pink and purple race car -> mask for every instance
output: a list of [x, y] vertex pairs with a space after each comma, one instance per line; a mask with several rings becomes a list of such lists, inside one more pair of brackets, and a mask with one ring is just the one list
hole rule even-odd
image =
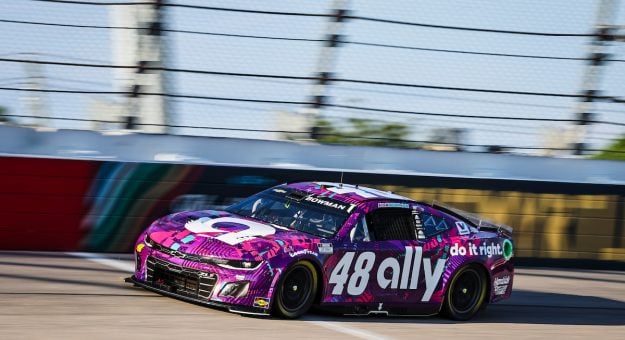
[[510, 228], [484, 221], [469, 213], [435, 204], [425, 204], [388, 192], [345, 184], [321, 182], [307, 182], [280, 185], [258, 193], [222, 211], [199, 211], [175, 213], [155, 221], [140, 237], [135, 246], [136, 268], [133, 276], [127, 281], [154, 291], [197, 303], [225, 308], [235, 313], [272, 314], [288, 318], [296, 318], [307, 312], [311, 306], [345, 314], [426, 315], [441, 313], [453, 319], [464, 320], [471, 318], [487, 305], [509, 297], [512, 289], [514, 268], [512, 234]]

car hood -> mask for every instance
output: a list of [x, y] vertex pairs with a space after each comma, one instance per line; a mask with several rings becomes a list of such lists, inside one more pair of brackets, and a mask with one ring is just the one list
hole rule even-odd
[[312, 235], [271, 225], [260, 221], [235, 215], [227, 212], [207, 210], [172, 214], [156, 221], [148, 228], [147, 233], [152, 241], [161, 247], [184, 254], [227, 259], [256, 261], [265, 260], [282, 253], [288, 253], [311, 248], [313, 244], [318, 243], [321, 239]]

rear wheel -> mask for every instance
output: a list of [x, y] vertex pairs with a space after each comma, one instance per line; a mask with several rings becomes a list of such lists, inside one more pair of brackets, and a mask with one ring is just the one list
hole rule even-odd
[[312, 305], [317, 291], [318, 275], [313, 265], [309, 262], [305, 261], [301, 261], [292, 266], [285, 272], [276, 292], [273, 309], [273, 313], [278, 316], [292, 319], [297, 318], [306, 313]]
[[459, 270], [453, 278], [446, 292], [443, 309], [444, 314], [448, 317], [455, 320], [468, 320], [477, 314], [482, 308], [486, 300], [487, 286], [485, 273], [474, 266], [468, 266]]

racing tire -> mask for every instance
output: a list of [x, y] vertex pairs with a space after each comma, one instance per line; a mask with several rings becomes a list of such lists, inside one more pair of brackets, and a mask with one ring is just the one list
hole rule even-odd
[[487, 281], [486, 276], [482, 270], [473, 266], [466, 266], [459, 270], [454, 276], [446, 292], [442, 310], [444, 316], [454, 320], [463, 321], [469, 320], [482, 310], [485, 305], [487, 290]]
[[312, 263], [306, 261], [302, 261], [296, 263], [287, 270], [281, 279], [276, 292], [272, 311], [275, 316], [290, 319], [294, 319], [300, 317], [308, 311], [312, 305], [316, 296], [318, 281], [318, 274]]

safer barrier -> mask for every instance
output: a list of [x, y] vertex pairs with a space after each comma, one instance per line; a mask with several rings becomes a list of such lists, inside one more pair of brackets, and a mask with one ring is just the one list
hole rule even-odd
[[[241, 198], [273, 185], [288, 181], [305, 180], [339, 181], [340, 173], [335, 171], [231, 166], [120, 162], [16, 157], [0, 157], [0, 249], [129, 252], [137, 235], [155, 218], [174, 211], [223, 207]], [[425, 201], [440, 201], [514, 227], [517, 256], [527, 258], [625, 261], [625, 185], [615, 185], [550, 182], [364, 173], [349, 172], [344, 174], [344, 182], [373, 186]]]

